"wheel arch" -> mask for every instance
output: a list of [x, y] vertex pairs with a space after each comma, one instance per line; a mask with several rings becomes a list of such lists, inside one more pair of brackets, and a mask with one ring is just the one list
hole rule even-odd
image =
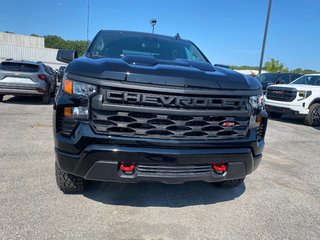
[[316, 98], [309, 104], [308, 109], [309, 107], [309, 110], [312, 105], [317, 103], [320, 104], [320, 98]]

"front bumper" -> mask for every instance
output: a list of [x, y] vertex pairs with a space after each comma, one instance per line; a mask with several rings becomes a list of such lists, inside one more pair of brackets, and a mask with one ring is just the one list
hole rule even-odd
[[[62, 170], [77, 176], [90, 180], [121, 182], [134, 183], [142, 181], [155, 181], [167, 183], [181, 183], [189, 181], [195, 181], [216, 182], [233, 179], [243, 178], [255, 170], [258, 166], [261, 160], [264, 146], [264, 140], [257, 141], [255, 128], [250, 130], [247, 138], [243, 139], [218, 141], [188, 141], [144, 139], [117, 137], [112, 137], [95, 134], [92, 130], [89, 124], [81, 123], [71, 139], [56, 133], [56, 146], [55, 150], [57, 163]], [[129, 175], [122, 172], [119, 168], [121, 162], [128, 162], [133, 163], [136, 167], [134, 173]], [[227, 165], [227, 171], [223, 174], [217, 174], [212, 169], [212, 164], [223, 164]], [[200, 171], [196, 170], [199, 168], [203, 169]], [[165, 170], [170, 168], [170, 172]]]
[[0, 94], [7, 95], [13, 95], [17, 96], [22, 95], [22, 96], [27, 95], [25, 96], [32, 95], [30, 96], [37, 95], [43, 95], [44, 93], [40, 91], [38, 91], [38, 89], [42, 89], [44, 92], [46, 88], [46, 84], [39, 85], [37, 84], [29, 85], [31, 84], [22, 84], [16, 85], [18, 84], [13, 85], [5, 84], [0, 84]]
[[283, 102], [266, 99], [265, 100], [266, 109], [268, 112], [287, 113], [295, 115], [307, 115], [309, 112], [308, 106], [305, 102], [301, 101], [302, 102], [297, 102], [296, 100], [293, 102]]

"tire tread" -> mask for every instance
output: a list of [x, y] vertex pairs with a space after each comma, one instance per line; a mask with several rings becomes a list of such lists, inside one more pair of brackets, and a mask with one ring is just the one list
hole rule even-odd
[[57, 163], [55, 163], [55, 167], [56, 181], [59, 188], [59, 189], [65, 193], [82, 193], [84, 190], [84, 184], [85, 182], [83, 178], [75, 176], [64, 171], [60, 169]]

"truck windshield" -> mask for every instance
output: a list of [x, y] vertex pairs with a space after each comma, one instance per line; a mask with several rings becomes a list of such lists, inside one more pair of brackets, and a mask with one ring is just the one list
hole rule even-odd
[[278, 76], [278, 73], [263, 73], [265, 74], [258, 75], [256, 78], [262, 83], [274, 83], [276, 80]]
[[203, 55], [191, 42], [183, 40], [178, 40], [174, 38], [166, 37], [157, 35], [145, 34], [130, 32], [101, 32], [95, 40], [86, 55], [93, 58], [121, 58], [127, 55], [152, 56], [160, 60], [166, 60], [173, 61], [177, 59], [180, 59], [196, 61], [207, 62], [206, 58]]
[[291, 84], [300, 84], [311, 85], [320, 86], [320, 76], [314, 75], [316, 76], [312, 76], [312, 75], [310, 76], [303, 76], [292, 82]]

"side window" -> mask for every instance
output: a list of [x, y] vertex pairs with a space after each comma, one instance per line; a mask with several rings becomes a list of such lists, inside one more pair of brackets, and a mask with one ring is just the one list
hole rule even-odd
[[284, 74], [278, 79], [277, 83], [280, 84], [286, 84], [290, 83], [290, 78], [289, 74]]
[[292, 75], [291, 78], [291, 82], [295, 80], [301, 76], [302, 75]]

